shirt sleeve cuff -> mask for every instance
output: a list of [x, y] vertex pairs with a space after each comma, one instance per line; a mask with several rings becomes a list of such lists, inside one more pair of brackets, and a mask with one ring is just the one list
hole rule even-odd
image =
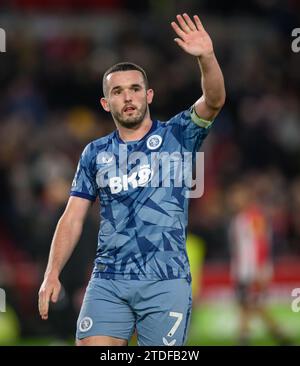
[[70, 194], [70, 196], [74, 196], [82, 198], [89, 200], [93, 202], [96, 200], [96, 197], [85, 193], [73, 191], [71, 191]]

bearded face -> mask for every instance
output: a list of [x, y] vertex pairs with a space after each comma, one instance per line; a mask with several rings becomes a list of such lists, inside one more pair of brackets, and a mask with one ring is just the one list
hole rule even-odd
[[127, 71], [119, 71], [108, 75], [106, 81], [106, 97], [101, 99], [101, 103], [104, 109], [112, 114], [114, 121], [121, 126], [130, 129], [136, 129], [144, 120], [148, 111], [148, 104], [152, 103], [153, 93], [151, 89], [146, 90], [143, 75], [138, 70], [131, 70]]
[[135, 129], [141, 124], [145, 117], [147, 110], [148, 104], [145, 96], [144, 100], [139, 103], [139, 105], [133, 104], [132, 102], [128, 102], [128, 104], [125, 104], [123, 108], [120, 111], [120, 107], [114, 106], [112, 103], [110, 106], [110, 111], [115, 121], [124, 127], [131, 129]]

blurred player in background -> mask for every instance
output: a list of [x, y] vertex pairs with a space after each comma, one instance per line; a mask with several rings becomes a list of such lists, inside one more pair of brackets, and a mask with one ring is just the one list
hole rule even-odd
[[230, 225], [229, 234], [231, 244], [232, 256], [231, 266], [232, 274], [235, 284], [238, 303], [240, 308], [239, 341], [240, 345], [248, 345], [250, 338], [250, 326], [253, 315], [259, 316], [267, 327], [272, 336], [276, 339], [279, 344], [285, 344], [289, 342], [278, 325], [270, 315], [266, 307], [265, 303], [268, 288], [272, 279], [273, 270], [272, 261], [272, 229], [267, 216], [266, 211], [263, 206], [256, 196], [255, 187], [247, 182], [241, 181], [233, 186], [230, 191], [229, 196], [230, 204], [234, 214], [233, 218]]
[[[182, 153], [191, 152], [195, 154], [209, 131], [213, 121], [223, 106], [225, 99], [225, 92], [223, 76], [215, 56], [211, 39], [204, 29], [197, 15], [192, 19], [186, 14], [177, 16], [177, 22], [170, 23], [178, 37], [174, 40], [186, 53], [195, 57], [201, 69], [203, 94], [192, 107], [180, 113], [165, 123], [151, 119], [149, 109], [154, 93], [148, 86], [147, 76], [141, 67], [128, 62], [115, 65], [105, 72], [103, 79], [103, 97], [101, 103], [104, 110], [111, 113], [117, 128], [113, 133], [90, 143], [83, 151], [72, 186], [70, 199], [55, 231], [44, 280], [39, 293], [39, 310], [42, 318], [47, 319], [50, 300], [57, 301], [61, 286], [59, 279], [60, 272], [70, 256], [81, 234], [83, 225], [88, 209], [98, 195], [100, 202], [101, 220], [95, 266], [84, 299], [77, 325], [77, 345], [127, 345], [136, 328], [139, 345], [184, 345], [189, 323], [191, 308], [191, 280], [189, 264], [185, 247], [188, 207], [187, 186], [177, 187], [173, 176], [168, 187], [162, 185], [163, 176], [159, 173], [159, 187], [148, 184], [152, 178], [149, 158], [152, 152]], [[126, 168], [120, 163], [126, 154], [120, 151], [120, 146], [125, 147], [129, 157], [142, 152], [148, 161], [131, 160]], [[115, 164], [119, 167], [117, 175], [111, 177]], [[107, 185], [101, 183], [110, 175]]]

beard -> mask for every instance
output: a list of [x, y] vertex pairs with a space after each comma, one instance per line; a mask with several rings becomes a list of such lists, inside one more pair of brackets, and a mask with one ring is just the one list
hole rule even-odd
[[114, 111], [112, 108], [111, 112], [113, 119], [119, 124], [123, 127], [130, 129], [135, 129], [139, 126], [140, 126], [144, 119], [147, 112], [147, 103], [146, 103], [140, 108], [136, 108], [131, 115], [126, 116], [125, 112], [120, 112]]

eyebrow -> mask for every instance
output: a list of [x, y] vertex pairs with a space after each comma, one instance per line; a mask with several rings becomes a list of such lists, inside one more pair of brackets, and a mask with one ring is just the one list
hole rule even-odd
[[[112, 92], [116, 90], [123, 89], [123, 87], [119, 85], [114, 87], [113, 87], [111, 91]], [[137, 87], [142, 88], [142, 85], [140, 84], [134, 83], [136, 84], [132, 84], [131, 83], [130, 88]]]

